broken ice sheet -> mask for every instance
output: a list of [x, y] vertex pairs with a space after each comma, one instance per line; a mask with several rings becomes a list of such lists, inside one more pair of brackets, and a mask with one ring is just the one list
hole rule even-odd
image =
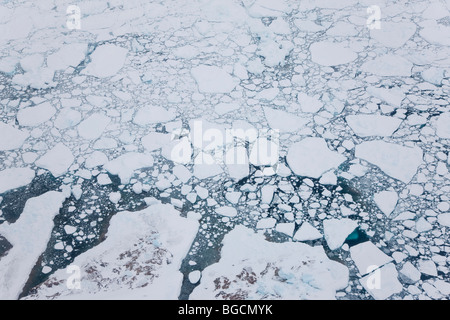
[[[0, 6], [0, 237], [8, 244], [0, 250], [0, 274], [11, 271], [4, 261], [14, 261], [15, 279], [1, 278], [0, 292], [14, 298], [21, 292], [29, 298], [74, 297], [62, 286], [45, 287], [46, 279], [64, 279], [72, 261], [103, 259], [94, 272], [105, 289], [98, 291], [97, 281], [87, 281], [78, 296], [116, 297], [150, 297], [145, 288], [164, 297], [186, 299], [217, 294], [214, 281], [233, 281], [221, 298], [268, 297], [362, 299], [448, 299], [447, 229], [449, 225], [449, 82], [450, 54], [448, 36], [450, 9], [448, 3], [429, 0], [381, 5], [380, 29], [369, 27], [366, 4], [352, 0], [285, 1], [255, 0], [151, 2], [146, 0], [120, 1], [78, 1], [81, 29], [69, 30], [64, 20], [66, 7], [60, 3], [54, 8], [45, 0], [32, 2], [5, 1]], [[146, 267], [159, 269], [146, 258], [159, 252], [169, 261], [177, 260], [166, 278], [150, 283], [141, 267], [121, 273], [123, 282], [110, 276], [112, 268], [126, 268], [138, 260]], [[170, 244], [150, 235], [170, 235], [172, 228], [181, 238], [183, 252], [171, 255], [165, 251]], [[269, 141], [277, 156], [258, 159], [258, 147]], [[127, 242], [112, 241], [114, 234], [144, 237]], [[30, 255], [17, 254], [27, 240], [34, 240]], [[139, 248], [140, 256], [121, 254], [130, 247]], [[377, 273], [383, 274], [380, 290], [373, 287]], [[279, 137], [265, 139], [269, 130], [279, 130]], [[294, 250], [303, 258], [295, 260], [285, 252]], [[41, 196], [62, 194], [57, 202]], [[38, 295], [33, 297], [31, 285], [39, 285]], [[239, 235], [247, 244], [229, 240]], [[159, 215], [159, 201], [168, 204]], [[242, 247], [251, 261], [239, 256]], [[203, 131], [199, 134], [195, 124], [201, 121]], [[221, 140], [229, 134], [234, 141]], [[153, 223], [159, 216], [165, 223]], [[168, 295], [164, 288], [176, 288]], [[347, 281], [347, 273], [357, 276]], [[234, 264], [233, 272], [224, 269]], [[119, 229], [133, 223], [129, 230]]]

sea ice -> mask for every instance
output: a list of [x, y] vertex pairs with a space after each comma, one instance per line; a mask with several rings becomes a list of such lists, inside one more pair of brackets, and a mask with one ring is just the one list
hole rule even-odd
[[348, 236], [355, 230], [358, 225], [356, 221], [346, 218], [342, 219], [327, 219], [323, 221], [324, 236], [328, 246], [331, 250], [335, 250], [341, 247], [345, 241]]
[[375, 268], [378, 268], [394, 260], [388, 256], [370, 241], [367, 241], [351, 247], [350, 250], [351, 257], [358, 269], [361, 275], [365, 275]]
[[290, 147], [286, 159], [289, 166], [294, 173], [300, 176], [303, 176], [315, 178], [319, 178], [324, 173], [332, 169], [336, 169], [340, 164], [346, 160], [344, 156], [336, 152], [329, 150], [325, 140], [321, 138], [312, 137], [308, 137], [294, 144]]
[[23, 288], [29, 276], [29, 273], [37, 262], [39, 257], [45, 249], [49, 240], [54, 225], [53, 221], [54, 217], [58, 214], [66, 195], [59, 192], [51, 191], [39, 196], [28, 200], [18, 220], [12, 224], [3, 223], [0, 227], [0, 234], [6, 238], [13, 246], [5, 257], [0, 259], [0, 292], [0, 299], [17, 299]]
[[345, 118], [347, 123], [353, 131], [356, 134], [361, 137], [378, 136], [391, 136], [395, 130], [397, 130], [403, 120], [394, 117], [371, 114], [359, 114], [357, 115], [350, 115]]
[[74, 157], [70, 149], [62, 143], [59, 143], [56, 145], [44, 155], [36, 161], [36, 166], [49, 170], [53, 176], [58, 177], [66, 173], [69, 168], [72, 164], [74, 160]]
[[323, 66], [333, 66], [350, 63], [356, 59], [358, 55], [354, 51], [347, 47], [342, 43], [323, 41], [325, 42], [318, 42], [311, 44], [310, 48], [311, 56], [312, 61], [319, 64]]
[[200, 65], [202, 66], [194, 67], [191, 71], [191, 73], [197, 83], [200, 93], [229, 93], [236, 87], [237, 83], [233, 77], [227, 72], [223, 69], [215, 66]]
[[355, 156], [371, 163], [377, 166], [388, 175], [405, 183], [409, 183], [416, 173], [419, 166], [422, 164], [423, 152], [419, 147], [408, 147], [379, 140], [363, 142], [355, 147]]
[[0, 194], [4, 193], [10, 190], [25, 186], [31, 183], [35, 176], [35, 171], [26, 167], [21, 168], [8, 168], [4, 170], [0, 171]]
[[196, 287], [190, 296], [190, 299], [226, 299], [230, 297], [253, 300], [264, 299], [335, 299], [336, 291], [345, 288], [348, 283], [348, 269], [343, 265], [328, 258], [321, 246], [314, 247], [298, 242], [275, 243], [266, 241], [264, 236], [242, 226], [238, 226], [224, 237], [220, 261], [207, 267], [203, 270], [200, 285]]
[[5, 151], [17, 149], [21, 147], [25, 141], [29, 136], [28, 132], [17, 129], [10, 125], [4, 123], [0, 121], [0, 151]]
[[105, 45], [98, 46], [95, 50], [90, 56], [90, 61], [87, 66], [82, 72], [82, 74], [91, 75], [100, 78], [105, 78], [113, 76], [123, 68], [124, 64], [127, 56], [128, 50], [119, 46], [111, 44], [103, 44]]

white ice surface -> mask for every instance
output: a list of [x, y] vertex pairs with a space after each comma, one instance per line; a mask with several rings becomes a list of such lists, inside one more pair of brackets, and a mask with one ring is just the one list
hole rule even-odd
[[35, 176], [35, 171], [29, 168], [25, 167], [19, 168], [8, 168], [4, 170], [0, 171], [0, 194], [26, 185], [30, 184]]
[[190, 71], [195, 80], [198, 86], [199, 91], [203, 93], [229, 93], [234, 89], [237, 84], [236, 80], [225, 70], [216, 66], [200, 65], [202, 66], [195, 67]]
[[0, 122], [0, 151], [4, 151], [17, 149], [21, 147], [25, 141], [29, 136], [28, 132], [20, 130], [16, 128], [11, 125]]
[[113, 76], [121, 70], [124, 65], [127, 56], [128, 50], [119, 46], [111, 44], [105, 44], [96, 48], [94, 52], [90, 56], [91, 61], [87, 65], [86, 69], [83, 70], [83, 74], [91, 75], [100, 78], [105, 78]]
[[304, 222], [294, 235], [293, 239], [299, 241], [309, 241], [318, 239], [322, 238], [322, 235], [319, 230], [318, 230], [314, 227], [308, 222]]
[[122, 155], [110, 161], [104, 165], [104, 168], [110, 173], [114, 175], [118, 175], [121, 180], [121, 184], [127, 184], [133, 175], [135, 170], [136, 170], [153, 166], [154, 160], [151, 155], [140, 153], [130, 152]]
[[51, 119], [56, 112], [56, 110], [48, 101], [33, 107], [30, 107], [19, 110], [17, 117], [18, 122], [22, 126], [28, 126], [30, 127], [37, 126]]
[[311, 57], [312, 61], [320, 65], [325, 66], [333, 66], [345, 64], [349, 63], [355, 60], [358, 55], [354, 51], [349, 48], [343, 43], [323, 41], [314, 43], [310, 46]]
[[355, 156], [369, 162], [378, 167], [388, 175], [405, 183], [409, 183], [416, 173], [418, 168], [422, 162], [423, 152], [419, 147], [408, 147], [379, 140], [363, 142], [355, 147]]
[[341, 247], [345, 241], [348, 236], [355, 230], [358, 225], [356, 221], [346, 218], [341, 219], [327, 219], [323, 221], [323, 228], [324, 236], [328, 246], [331, 250], [335, 250]]
[[351, 257], [358, 269], [361, 275], [364, 275], [370, 272], [374, 267], [378, 268], [394, 260], [388, 256], [370, 241], [367, 241], [351, 247], [350, 250]]
[[263, 299], [334, 299], [336, 291], [345, 288], [348, 282], [348, 270], [344, 265], [328, 259], [322, 247], [313, 247], [300, 243], [273, 243], [265, 240], [264, 236], [242, 226], [238, 226], [224, 237], [220, 261], [207, 267], [202, 273], [200, 285], [194, 289], [189, 299], [226, 299], [231, 297], [254, 300]]
[[286, 159], [289, 166], [294, 173], [300, 176], [312, 177], [313, 178], [319, 178], [324, 173], [332, 169], [336, 169], [340, 164], [346, 160], [345, 156], [330, 150], [329, 149], [324, 139], [312, 137], [308, 137], [292, 145], [289, 149]]
[[394, 264], [390, 263], [378, 269], [375, 273], [379, 278], [379, 284], [373, 278], [376, 276], [370, 274], [360, 279], [361, 285], [371, 294], [374, 299], [379, 300], [383, 300], [388, 298], [394, 294], [399, 293], [403, 290], [403, 286], [398, 279], [398, 273]]
[[74, 157], [71, 150], [66, 146], [62, 143], [59, 143], [56, 145], [45, 154], [36, 161], [36, 166], [49, 170], [53, 176], [58, 177], [66, 173], [74, 161]]
[[376, 204], [385, 215], [388, 216], [393, 212], [397, 204], [398, 200], [398, 194], [394, 191], [381, 191], [381, 192], [374, 194], [374, 200]]
[[347, 123], [353, 131], [357, 135], [361, 137], [378, 136], [391, 136], [395, 130], [397, 130], [403, 120], [397, 118], [386, 116], [371, 114], [359, 114], [357, 115], [350, 115], [345, 118]]
[[183, 276], [179, 270], [181, 266], [182, 261], [188, 252], [198, 230], [198, 222], [193, 220], [180, 217], [178, 212], [169, 204], [155, 204], [144, 210], [136, 212], [120, 212], [111, 219], [105, 241], [75, 258], [73, 265], [80, 267], [80, 290], [72, 290], [67, 288], [67, 280], [70, 273], [70, 266], [64, 269], [59, 270], [47, 281], [38, 287], [36, 293], [26, 299], [91, 299], [95, 300], [110, 299], [177, 299], [180, 293]]
[[0, 226], [0, 234], [6, 238], [13, 246], [5, 257], [0, 259], [0, 288], [0, 299], [17, 299], [23, 287], [28, 279], [30, 272], [36, 263], [39, 257], [46, 247], [53, 227], [53, 219], [58, 213], [67, 195], [59, 192], [51, 191], [39, 196], [28, 200], [20, 217], [15, 223], [11, 224], [5, 223]]

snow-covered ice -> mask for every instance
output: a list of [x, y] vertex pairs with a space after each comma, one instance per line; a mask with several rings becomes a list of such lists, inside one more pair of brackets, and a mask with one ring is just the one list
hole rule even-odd
[[356, 229], [358, 225], [356, 221], [346, 218], [341, 219], [327, 219], [323, 221], [324, 236], [328, 246], [331, 250], [335, 250], [341, 247], [348, 236]]
[[286, 159], [289, 166], [294, 173], [300, 176], [303, 176], [315, 178], [319, 178], [322, 174], [331, 169], [336, 169], [340, 164], [346, 160], [345, 156], [330, 150], [329, 149], [325, 140], [321, 138], [310, 137], [304, 139], [301, 141], [294, 144], [290, 147]]
[[0, 285], [2, 288], [0, 295], [1, 299], [17, 299], [26, 281], [31, 270], [41, 254], [45, 249], [47, 245], [53, 225], [53, 219], [59, 211], [66, 196], [64, 193], [51, 191], [38, 197], [28, 200], [23, 211], [21, 216], [18, 221], [11, 225], [5, 224], [0, 225], [0, 232], [13, 246], [6, 257], [0, 258], [0, 268], [2, 271], [0, 275]]
[[229, 233], [223, 241], [224, 245], [221, 251], [221, 258], [219, 262], [212, 265], [203, 270], [200, 285], [192, 292], [190, 299], [229, 299], [233, 297], [237, 299], [249, 299], [254, 300], [266, 298], [279, 299], [334, 299], [336, 291], [346, 287], [348, 280], [348, 271], [346, 267], [339, 263], [328, 259], [322, 247], [313, 247], [300, 243], [272, 243], [265, 240], [262, 235], [255, 234], [252, 230], [239, 226]]
[[35, 171], [26, 167], [21, 168], [10, 168], [0, 171], [0, 194], [1, 194], [13, 189], [25, 186], [31, 183], [31, 182], [35, 176]]
[[419, 147], [408, 147], [379, 140], [375, 140], [364, 142], [356, 146], [355, 151], [355, 156], [371, 163], [377, 166], [388, 175], [405, 183], [409, 183], [416, 173], [418, 168], [422, 162], [423, 152]]

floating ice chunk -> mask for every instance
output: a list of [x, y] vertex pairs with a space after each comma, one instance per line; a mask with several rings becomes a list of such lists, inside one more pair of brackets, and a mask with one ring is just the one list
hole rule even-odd
[[171, 134], [167, 134], [155, 132], [152, 132], [145, 136], [141, 139], [141, 142], [144, 148], [148, 151], [153, 151], [161, 148], [166, 145], [170, 144], [171, 140]]
[[381, 192], [374, 194], [374, 200], [376, 204], [383, 213], [387, 216], [389, 216], [394, 210], [397, 205], [398, 198], [398, 194], [394, 191], [381, 191]]
[[[168, 204], [153, 203], [147, 209], [135, 212], [119, 212], [111, 218], [106, 238], [102, 243], [76, 257], [72, 265], [80, 267], [80, 290], [74, 290], [67, 287], [67, 275], [73, 273], [71, 266], [55, 272], [48, 281], [37, 287], [35, 292], [26, 299], [73, 299], [114, 300], [123, 298], [149, 300], [176, 300], [179, 296], [183, 280], [183, 275], [179, 270], [183, 260], [187, 254], [197, 233], [199, 225], [197, 221], [180, 217], [178, 211]], [[93, 268], [98, 271], [95, 273], [88, 272]], [[128, 255], [132, 250], [133, 256]], [[25, 275], [23, 282], [27, 279]]]
[[254, 1], [247, 1], [243, 3], [249, 15], [254, 18], [271, 17], [278, 17], [282, 16], [289, 11], [290, 7], [285, 0], [280, 0], [275, 2], [270, 0], [258, 0]]
[[412, 63], [401, 56], [388, 54], [390, 55], [386, 55], [380, 56], [374, 59], [366, 62], [362, 65], [361, 70], [365, 72], [370, 73], [381, 76], [410, 76], [412, 68]]
[[209, 154], [204, 153], [200, 152], [194, 160], [194, 176], [200, 179], [204, 179], [216, 176], [223, 173], [222, 167], [216, 163], [215, 159]]
[[87, 140], [93, 140], [99, 138], [103, 132], [109, 124], [111, 120], [109, 117], [101, 113], [97, 113], [92, 115], [88, 118], [80, 123], [77, 128], [79, 135], [83, 138]]
[[398, 48], [402, 46], [413, 36], [416, 31], [416, 25], [411, 22], [387, 22], [383, 22], [382, 28], [378, 29], [371, 29], [370, 34], [371, 38], [375, 39], [383, 45], [387, 47], [394, 48]]
[[433, 84], [437, 85], [441, 85], [442, 81], [444, 77], [444, 70], [440, 68], [430, 67], [422, 72], [422, 78], [426, 81]]
[[395, 107], [401, 107], [401, 104], [405, 97], [405, 95], [401, 88], [394, 88], [390, 89], [382, 88], [369, 87], [365, 90], [370, 94], [391, 105]]
[[300, 107], [303, 113], [304, 112], [311, 113], [315, 113], [319, 111], [323, 106], [323, 104], [318, 98], [309, 96], [305, 93], [299, 93], [297, 97], [298, 102], [300, 103]]
[[293, 44], [288, 41], [282, 41], [279, 43], [271, 39], [263, 39], [259, 46], [258, 54], [265, 58], [263, 62], [266, 66], [273, 67], [280, 65], [284, 65], [286, 57], [288, 56], [293, 48]]
[[416, 173], [418, 168], [422, 162], [423, 152], [419, 147], [413, 147], [413, 148], [385, 142], [380, 140], [363, 142], [355, 147], [355, 156], [365, 160], [377, 166], [388, 175], [405, 183], [409, 183]]
[[70, 235], [71, 234], [75, 233], [77, 231], [77, 227], [72, 226], [68, 225], [67, 225], [63, 227], [65, 228], [64, 229], [65, 233]]
[[417, 270], [412, 263], [408, 261], [408, 262], [405, 263], [400, 271], [401, 276], [405, 279], [406, 282], [411, 283], [415, 283], [419, 281], [421, 277], [421, 274], [419, 270]]
[[228, 217], [234, 217], [237, 215], [237, 211], [234, 207], [228, 206], [224, 206], [216, 209], [215, 212], [220, 215]]
[[327, 219], [323, 221], [323, 226], [324, 236], [328, 246], [331, 250], [335, 250], [341, 247], [345, 241], [348, 236], [355, 230], [358, 225], [356, 221], [349, 219], [345, 218], [343, 219]]
[[160, 106], [147, 106], [138, 110], [134, 115], [133, 122], [138, 125], [143, 126], [151, 124], [163, 123], [171, 121], [176, 118], [176, 113], [171, 109], [167, 110], [167, 109]]
[[350, 115], [346, 117], [346, 122], [357, 135], [361, 137], [378, 136], [391, 136], [395, 130], [397, 130], [403, 120], [394, 117], [378, 115], [366, 114], [359, 114], [357, 115]]
[[345, 64], [349, 63], [355, 60], [358, 56], [355, 52], [345, 46], [345, 44], [325, 41], [321, 42], [312, 43], [310, 47], [311, 57], [312, 61], [320, 65], [325, 66], [333, 66]]
[[[190, 296], [190, 299], [226, 299], [231, 296], [252, 300], [267, 299], [335, 299], [336, 291], [345, 288], [348, 283], [348, 269], [343, 265], [328, 258], [321, 246], [312, 247], [299, 242], [275, 243], [266, 241], [263, 234], [255, 234], [254, 231], [241, 226], [237, 227], [225, 236], [219, 262], [211, 265], [203, 270], [200, 285], [196, 287]], [[230, 286], [225, 284], [222, 279], [229, 279]], [[216, 279], [220, 279], [219, 284]]]
[[0, 259], [0, 288], [0, 299], [4, 300], [9, 299], [17, 299], [29, 277], [30, 272], [37, 262], [39, 257], [46, 248], [54, 225], [53, 220], [58, 213], [67, 195], [59, 192], [51, 191], [40, 196], [29, 199], [26, 203], [24, 209], [19, 218], [14, 224], [5, 224], [0, 225], [0, 233], [13, 245], [8, 254]]
[[279, 93], [279, 89], [277, 88], [267, 88], [269, 89], [265, 89], [259, 92], [258, 93], [255, 97], [255, 99], [262, 100], [270, 101], [274, 100]]
[[292, 237], [294, 232], [295, 227], [295, 223], [278, 223], [276, 226], [275, 230], [281, 233], [283, 233], [289, 236], [290, 237]]
[[17, 129], [10, 125], [4, 123], [0, 121], [0, 151], [5, 151], [17, 149], [21, 147], [25, 141], [29, 136], [27, 132]]
[[274, 193], [277, 189], [277, 187], [273, 185], [264, 185], [261, 189], [261, 202], [266, 204], [270, 204], [271, 203], [273, 199]]
[[95, 151], [89, 155], [86, 159], [85, 163], [85, 167], [89, 169], [94, 168], [98, 166], [101, 166], [108, 162], [108, 158], [103, 152], [97, 151]]
[[180, 181], [184, 183], [188, 182], [191, 177], [192, 177], [192, 173], [186, 167], [182, 165], [177, 165], [173, 167], [173, 173]]
[[131, 152], [122, 155], [104, 165], [104, 169], [108, 171], [111, 174], [119, 176], [122, 184], [128, 184], [135, 171], [136, 170], [153, 166], [154, 161], [152, 156], [147, 154]]
[[436, 122], [436, 134], [440, 137], [444, 139], [450, 139], [450, 112], [446, 112], [441, 114]]
[[337, 183], [337, 176], [331, 171], [329, 171], [322, 175], [319, 181], [319, 183], [323, 184], [324, 185], [336, 185]]
[[438, 275], [435, 263], [431, 260], [420, 259], [418, 262], [418, 268], [421, 273], [424, 274], [431, 276], [435, 276], [436, 277]]
[[425, 232], [429, 231], [433, 229], [432, 225], [423, 217], [420, 217], [416, 222], [415, 228], [419, 233], [424, 232]]
[[82, 72], [82, 74], [91, 75], [100, 78], [105, 78], [113, 76], [122, 69], [126, 59], [128, 51], [124, 48], [111, 44], [103, 44], [105, 45], [98, 46], [95, 50], [90, 56], [91, 60], [88, 64], [86, 68]]
[[35, 171], [29, 168], [8, 168], [4, 170], [0, 171], [0, 194], [4, 193], [10, 190], [25, 186], [31, 183], [35, 176]]
[[74, 126], [80, 123], [82, 117], [80, 112], [77, 111], [70, 108], [63, 108], [59, 113], [54, 122], [54, 126], [58, 129], [63, 130]]
[[227, 166], [228, 172], [232, 179], [238, 181], [248, 176], [249, 174], [249, 160], [246, 147], [235, 147], [231, 148], [226, 152], [225, 157], [225, 162]]
[[186, 46], [179, 47], [174, 49], [173, 52], [175, 56], [180, 58], [187, 59], [191, 59], [198, 55], [200, 52], [200, 50], [199, 49], [195, 47], [190, 45], [186, 45]]
[[201, 277], [201, 271], [197, 270], [190, 272], [188, 276], [189, 281], [193, 284], [195, 284], [199, 282]]
[[428, 42], [432, 44], [444, 46], [450, 46], [450, 38], [447, 36], [450, 32], [450, 27], [446, 25], [437, 23], [437, 21], [433, 20], [427, 20], [421, 24], [422, 29], [420, 31], [420, 36]]
[[117, 148], [117, 142], [116, 140], [112, 138], [108, 138], [104, 137], [105, 138], [101, 138], [94, 143], [93, 148], [94, 149], [98, 150], [109, 149], [113, 149]]
[[62, 143], [59, 143], [56, 145], [44, 155], [36, 161], [36, 166], [49, 170], [54, 177], [58, 177], [66, 173], [66, 172], [72, 164], [74, 160], [74, 157], [70, 149]]
[[375, 268], [378, 268], [392, 261], [393, 259], [387, 255], [371, 242], [367, 241], [356, 245], [351, 247], [350, 250], [351, 257], [358, 269], [360, 274], [364, 275], [370, 272]]
[[308, 222], [304, 222], [295, 234], [293, 238], [294, 240], [301, 241], [309, 241], [316, 240], [322, 238], [322, 235], [319, 230], [318, 230]]
[[56, 112], [56, 110], [49, 102], [45, 102], [34, 107], [24, 108], [25, 109], [20, 109], [17, 115], [17, 120], [21, 126], [37, 126], [51, 119]]
[[313, 21], [300, 19], [297, 19], [293, 21], [295, 25], [300, 31], [301, 32], [306, 32], [313, 33], [325, 30], [328, 27], [317, 23]]
[[269, 229], [274, 227], [277, 221], [273, 218], [264, 218], [260, 220], [259, 220], [256, 226], [257, 229]]
[[450, 213], [443, 213], [438, 215], [437, 220], [441, 226], [450, 227]]
[[241, 192], [227, 192], [225, 195], [225, 197], [229, 202], [233, 204], [237, 204], [238, 203], [240, 198], [242, 194]]
[[398, 273], [393, 263], [389, 263], [378, 270], [374, 271], [374, 275], [370, 274], [360, 279], [361, 285], [371, 294], [374, 299], [379, 300], [383, 300], [388, 298], [394, 294], [399, 293], [403, 290], [403, 286], [398, 279]]
[[12, 74], [15, 70], [16, 67], [19, 62], [19, 59], [15, 57], [2, 57], [0, 60], [0, 71], [8, 74]]
[[264, 113], [268, 123], [271, 128], [274, 129], [280, 130], [280, 132], [294, 132], [298, 131], [306, 125], [310, 120], [281, 110], [277, 110], [269, 107], [264, 107]]
[[239, 109], [240, 108], [239, 104], [235, 103], [221, 103], [215, 106], [215, 112], [220, 115], [224, 115], [225, 114]]
[[73, 67], [74, 68], [78, 66], [85, 57], [87, 50], [87, 44], [83, 43], [74, 43], [72, 44], [68, 44], [62, 47], [56, 52], [47, 57], [47, 65], [50, 69], [59, 70], [63, 70], [69, 67]]
[[199, 92], [204, 93], [228, 93], [232, 91], [236, 86], [237, 82], [229, 73], [222, 69], [216, 66], [200, 65], [202, 66], [194, 67], [191, 71], [191, 73], [198, 85]]
[[346, 160], [344, 156], [336, 152], [329, 150], [325, 140], [321, 138], [310, 137], [303, 140], [292, 145], [289, 149], [286, 159], [289, 166], [294, 173], [300, 176], [303, 176], [315, 178], [319, 178], [324, 173], [332, 169], [336, 169], [340, 164]]

